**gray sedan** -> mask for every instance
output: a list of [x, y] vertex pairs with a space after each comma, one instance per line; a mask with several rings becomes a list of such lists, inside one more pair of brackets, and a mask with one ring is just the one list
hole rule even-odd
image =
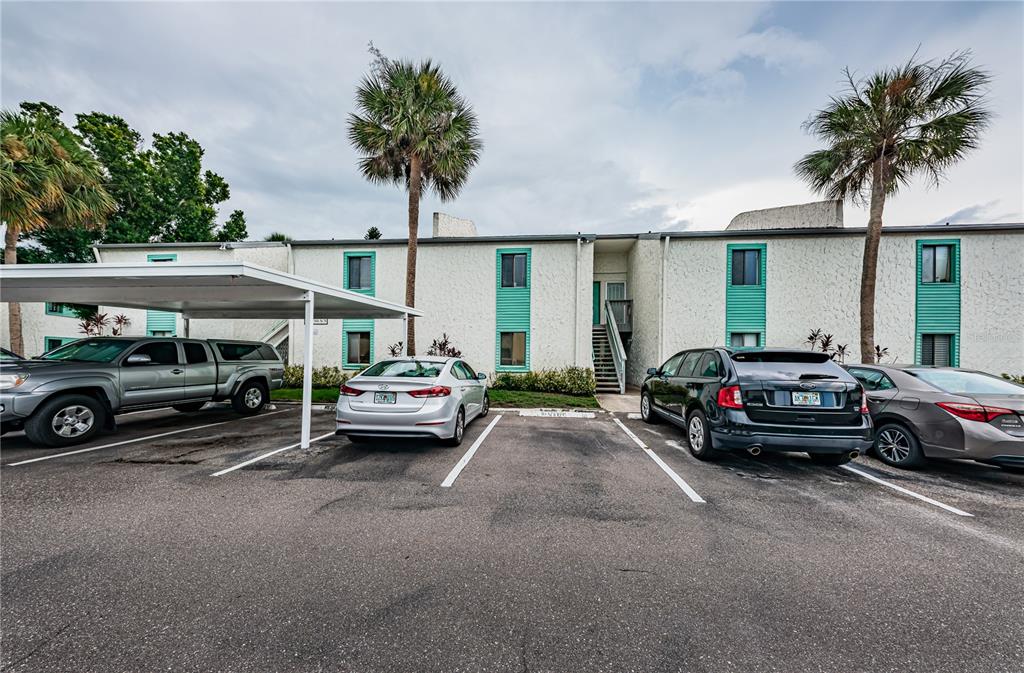
[[384, 360], [371, 366], [341, 386], [336, 413], [336, 434], [346, 436], [356, 442], [368, 437], [432, 437], [444, 440], [449, 445], [457, 447], [462, 441], [466, 425], [475, 418], [486, 416], [489, 410], [489, 399], [486, 388], [486, 374], [476, 372], [463, 360], [456, 358], [425, 357], [418, 356]]
[[846, 368], [865, 387], [870, 412], [876, 428], [874, 450], [879, 459], [895, 467], [910, 468], [921, 465], [926, 457], [972, 459], [1014, 470], [1024, 469], [1024, 387], [985, 373], [963, 369], [906, 365], [851, 365]]

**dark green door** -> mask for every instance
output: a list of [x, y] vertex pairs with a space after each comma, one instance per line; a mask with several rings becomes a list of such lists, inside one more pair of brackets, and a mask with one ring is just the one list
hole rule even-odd
[[593, 324], [596, 325], [600, 324], [600, 288], [601, 284], [598, 280], [593, 283]]

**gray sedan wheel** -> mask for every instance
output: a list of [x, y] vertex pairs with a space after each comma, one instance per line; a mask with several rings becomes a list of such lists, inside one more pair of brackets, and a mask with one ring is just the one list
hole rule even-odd
[[876, 430], [874, 449], [876, 456], [885, 463], [899, 468], [912, 468], [921, 465], [924, 457], [921, 451], [919, 443], [913, 433], [904, 426], [893, 423], [884, 424]]
[[449, 446], [459, 446], [462, 442], [465, 429], [465, 412], [461, 407], [457, 414], [454, 433], [452, 437], [445, 440], [445, 443]]

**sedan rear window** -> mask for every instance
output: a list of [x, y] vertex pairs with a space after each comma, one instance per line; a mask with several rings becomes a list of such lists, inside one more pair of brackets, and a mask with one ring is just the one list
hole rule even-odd
[[912, 375], [941, 390], [951, 393], [1014, 395], [1024, 395], [1024, 387], [990, 375], [974, 372], [943, 369], [906, 369], [906, 373]]
[[359, 375], [362, 378], [377, 377], [435, 378], [439, 376], [444, 364], [439, 362], [423, 361], [396, 360], [379, 362], [371, 366]]
[[731, 354], [731, 359], [736, 362], [765, 363], [786, 363], [819, 364], [831, 361], [829, 354], [809, 351], [804, 352], [798, 351], [781, 351], [761, 350], [739, 352]]

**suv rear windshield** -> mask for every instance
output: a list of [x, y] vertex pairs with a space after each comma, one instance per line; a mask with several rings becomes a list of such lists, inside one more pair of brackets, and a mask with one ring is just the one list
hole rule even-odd
[[371, 366], [358, 376], [363, 377], [399, 377], [422, 378], [437, 378], [445, 364], [439, 362], [398, 360], [400, 361], [382, 361]]
[[100, 362], [104, 363], [111, 362], [127, 349], [137, 343], [133, 341], [95, 339], [83, 339], [58, 348], [42, 355], [39, 359], [46, 360], [78, 361], [89, 362]]
[[989, 375], [976, 372], [960, 371], [944, 369], [906, 369], [906, 373], [910, 374], [941, 390], [952, 393], [1011, 395], [1024, 395], [1024, 387]]
[[761, 351], [744, 351], [731, 354], [731, 359], [736, 362], [767, 363], [786, 363], [821, 364], [830, 361], [831, 357], [825, 353], [793, 351], [777, 351], [763, 350]]

